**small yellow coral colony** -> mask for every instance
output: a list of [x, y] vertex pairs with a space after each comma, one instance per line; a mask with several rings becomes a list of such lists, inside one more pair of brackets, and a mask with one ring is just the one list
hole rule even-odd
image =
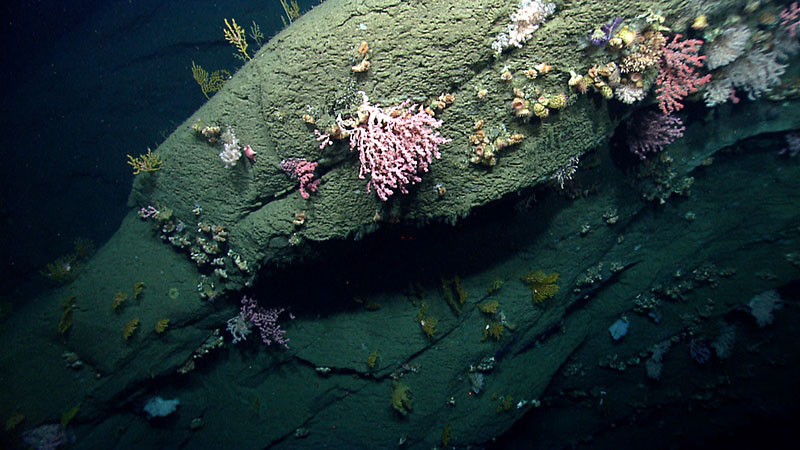
[[62, 300], [61, 304], [63, 311], [60, 321], [58, 325], [58, 332], [65, 336], [72, 325], [72, 315], [76, 301], [76, 296], [72, 296], [63, 300]]
[[280, 2], [284, 10], [286, 18], [281, 17], [285, 27], [287, 24], [287, 18], [289, 23], [291, 23], [296, 19], [300, 17], [299, 6], [296, 0], [280, 0]]
[[394, 409], [404, 416], [411, 410], [411, 391], [409, 387], [399, 380], [393, 380], [392, 385], [391, 403]]
[[128, 295], [122, 292], [123, 291], [118, 291], [115, 295], [112, 302], [112, 310], [117, 311], [123, 304], [128, 298]]
[[232, 18], [229, 24], [227, 17], [224, 21], [226, 27], [223, 30], [225, 38], [229, 43], [235, 47], [238, 53], [234, 55], [244, 61], [252, 59], [247, 52], [248, 44], [246, 40], [246, 35], [244, 29], [237, 24], [234, 18]]
[[438, 326], [439, 319], [434, 316], [428, 314], [427, 310], [429, 305], [423, 302], [418, 310], [417, 319], [423, 332], [427, 337], [432, 338], [437, 331], [436, 327]]
[[123, 338], [127, 342], [137, 329], [140, 322], [138, 318], [134, 318], [129, 321], [123, 328]]
[[193, 77], [200, 87], [205, 97], [209, 99], [209, 93], [218, 91], [222, 88], [224, 84], [232, 75], [226, 70], [217, 70], [210, 74], [206, 70], [192, 62], [192, 71]]
[[532, 271], [522, 277], [522, 281], [526, 284], [530, 286], [532, 293], [533, 300], [535, 304], [541, 304], [545, 299], [553, 297], [559, 289], [559, 286], [555, 284], [559, 276], [558, 272], [548, 275], [541, 271]]
[[167, 328], [169, 324], [170, 320], [166, 318], [159, 320], [156, 324], [154, 328], [155, 332], [159, 334], [163, 333]]
[[163, 162], [157, 154], [152, 153], [151, 149], [149, 147], [147, 153], [135, 158], [130, 155], [125, 155], [129, 158], [128, 164], [133, 167], [133, 174], [137, 175], [142, 172], [152, 172], [160, 170]]
[[138, 300], [139, 296], [143, 293], [145, 286], [145, 282], [141, 281], [134, 284], [133, 293], [133, 298]]
[[490, 337], [494, 338], [497, 341], [499, 341], [501, 337], [504, 330], [504, 326], [502, 323], [495, 320], [490, 320], [484, 327], [483, 335], [481, 341], [483, 341]]
[[493, 314], [497, 312], [499, 306], [499, 302], [496, 300], [494, 300], [489, 302], [483, 303], [478, 305], [479, 310], [487, 314]]
[[379, 353], [378, 354], [377, 350], [369, 354], [366, 362], [367, 366], [370, 370], [374, 368], [376, 364], [379, 357]]

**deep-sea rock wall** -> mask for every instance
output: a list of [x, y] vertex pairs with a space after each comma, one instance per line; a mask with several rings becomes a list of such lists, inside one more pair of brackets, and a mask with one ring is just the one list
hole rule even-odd
[[[615, 2], [598, 9], [596, 2], [574, 2], [560, 6], [523, 47], [496, 58], [490, 44], [506, 26], [516, 5], [509, 2], [490, 0], [474, 2], [326, 1], [270, 41], [209, 102], [180, 127], [157, 149], [166, 164], [156, 176], [138, 179], [131, 199], [139, 206], [158, 203], [174, 210], [177, 217], [188, 223], [196, 219], [192, 211], [198, 204], [203, 210], [202, 220], [223, 226], [230, 234], [230, 246], [253, 268], [286, 264], [308, 251], [305, 244], [362, 235], [384, 222], [454, 222], [479, 206], [526, 187], [548, 180], [556, 171], [607, 138], [617, 121], [609, 116], [606, 103], [593, 96], [578, 96], [568, 91], [569, 70], [582, 68], [584, 55], [578, 46], [586, 31], [608, 17], [635, 10], [648, 11], [649, 2]], [[444, 123], [439, 132], [453, 141], [442, 146], [442, 160], [436, 160], [410, 195], [396, 195], [386, 203], [366, 191], [366, 181], [358, 178], [357, 158], [343, 141], [321, 151], [311, 125], [302, 120], [308, 113], [323, 132], [338, 115], [353, 111], [360, 101], [359, 91], [365, 92], [373, 103], [391, 107], [407, 99], [426, 105], [443, 93], [453, 93], [456, 101], [437, 115]], [[525, 134], [525, 142], [502, 152], [501, 163], [490, 169], [468, 163], [472, 148], [468, 138], [476, 122], [483, 119], [486, 129]], [[220, 145], [211, 145], [189, 129], [195, 122], [232, 128], [243, 145], [250, 145], [258, 152], [255, 165], [245, 161], [228, 169], [219, 160]], [[546, 119], [518, 120], [509, 107], [516, 85], [548, 95], [569, 94], [568, 107]], [[321, 162], [317, 172], [322, 181], [318, 191], [308, 200], [301, 199], [295, 183], [280, 170], [280, 162], [293, 157]], [[352, 72], [360, 42], [368, 42], [370, 69], [364, 73]], [[533, 80], [526, 80], [524, 72], [543, 62], [553, 69]], [[305, 213], [306, 221], [299, 230], [292, 222], [297, 211]], [[516, 79], [509, 82], [501, 78], [508, 69]], [[438, 196], [436, 185], [446, 188], [446, 195]], [[477, 94], [486, 90], [483, 100]]]
[[[162, 232], [133, 213], [73, 284], [51, 293], [9, 319], [3, 338], [3, 380], [19, 389], [3, 390], [3, 400], [37, 424], [57, 420], [60, 413], [81, 404], [73, 424], [79, 435], [78, 447], [130, 446], [146, 437], [153, 446], [222, 447], [236, 441], [237, 448], [342, 446], [431, 448], [445, 439], [457, 445], [483, 444], [524, 416], [558, 411], [562, 420], [580, 409], [630, 419], [622, 405], [641, 405], [645, 397], [626, 387], [644, 383], [664, 402], [690, 366], [666, 365], [663, 385], [646, 378], [642, 367], [654, 344], [673, 337], [685, 360], [695, 332], [711, 342], [724, 319], [755, 341], [760, 331], [742, 308], [752, 296], [798, 274], [795, 266], [781, 256], [797, 246], [797, 214], [786, 206], [797, 187], [796, 164], [746, 140], [755, 136], [775, 145], [773, 134], [800, 127], [797, 102], [764, 100], [719, 108], [704, 116], [692, 108], [684, 137], [636, 178], [614, 153], [620, 148], [607, 138], [628, 112], [591, 95], [570, 97], [570, 106], [545, 120], [519, 121], [508, 109], [514, 89], [500, 77], [510, 65], [517, 77], [529, 64], [550, 63], [554, 69], [533, 81], [548, 93], [566, 92], [569, 69], [583, 65], [577, 39], [610, 16], [646, 12], [653, 2], [620, 2], [598, 11], [596, 2], [559, 3], [557, 11], [524, 47], [495, 60], [490, 45], [515, 5], [497, 1], [472, 2], [469, 8], [450, 2], [356, 2], [329, 0], [281, 33], [157, 150], [165, 162], [161, 171], [138, 178], [131, 200], [138, 205], [159, 204], [193, 228], [195, 220], [224, 227], [226, 245], [248, 263], [248, 268], [219, 281], [210, 300], [196, 266], [185, 251], [161, 240]], [[411, 193], [384, 203], [367, 192], [345, 142], [323, 150], [301, 114], [312, 114], [322, 128], [360, 92], [365, 91], [373, 102], [391, 106], [409, 98], [420, 103], [450, 91], [456, 100], [441, 112], [443, 136], [453, 139]], [[255, 335], [234, 347], [224, 331], [225, 321], [236, 314], [241, 293], [225, 292], [245, 286], [266, 304], [290, 307], [297, 318], [283, 321], [291, 349], [262, 346]], [[471, 134], [476, 120], [528, 136], [520, 146], [502, 152], [492, 170], [469, 164]], [[219, 148], [190, 129], [198, 121], [232, 127], [241, 141], [257, 150], [255, 165], [246, 160], [226, 169], [218, 159]], [[278, 164], [291, 156], [320, 161], [318, 191], [305, 201]], [[559, 273], [557, 293], [537, 305], [522, 278], [533, 269]], [[140, 408], [153, 394], [182, 400], [176, 414], [165, 421], [147, 421]], [[538, 187], [570, 159], [590, 152], [567, 190]], [[371, 67], [365, 75], [352, 73], [354, 51], [361, 41], [369, 42]], [[389, 403], [396, 379], [411, 388], [411, 402], [401, 413]], [[693, 17], [695, 2], [659, 3], [661, 9], [678, 11], [674, 26]], [[75, 295], [70, 330], [59, 335], [60, 301]], [[145, 293], [113, 309], [114, 294], [142, 281]], [[629, 335], [613, 343], [606, 329], [623, 315], [631, 324]], [[640, 297], [660, 296], [659, 320], [633, 309], [651, 305]], [[79, 372], [61, 362], [66, 350], [84, 362]], [[455, 275], [466, 295], [463, 303], [447, 303], [447, 293], [456, 296]], [[587, 435], [612, 428], [594, 423], [578, 431]], [[297, 257], [313, 251], [326, 257], [298, 264]], [[163, 335], [153, 328], [164, 317], [171, 321]], [[423, 326], [436, 317], [436, 331], [426, 336]], [[300, 210], [308, 215], [301, 227], [291, 222]], [[135, 319], [140, 327], [127, 336], [122, 330]], [[697, 282], [690, 289], [680, 283], [688, 273]], [[581, 404], [572, 409], [557, 403], [572, 399]], [[433, 187], [441, 182], [447, 189], [442, 197]], [[501, 324], [496, 339], [486, 329]], [[568, 387], [566, 392], [547, 391], [553, 385]], [[362, 242], [339, 242], [357, 234]], [[496, 311], [483, 312], [496, 299]]]

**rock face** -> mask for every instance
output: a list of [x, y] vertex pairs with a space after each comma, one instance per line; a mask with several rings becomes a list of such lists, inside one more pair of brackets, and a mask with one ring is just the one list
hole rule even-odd
[[[130, 199], [137, 205], [155, 204], [163, 215], [157, 227], [131, 213], [113, 239], [85, 266], [75, 282], [30, 303], [9, 318], [2, 339], [2, 380], [17, 389], [2, 389], [2, 404], [18, 406], [32, 424], [56, 421], [60, 413], [81, 404], [74, 426], [80, 448], [125, 447], [350, 448], [430, 448], [445, 441], [461, 446], [483, 445], [524, 417], [539, 441], [558, 447], [641, 420], [656, 427], [659, 420], [642, 412], [689, 408], [700, 397], [708, 408], [772, 393], [752, 386], [749, 377], [770, 377], [771, 359], [751, 351], [700, 372], [687, 357], [686, 346], [707, 345], [732, 326], [747, 345], [786, 338], [797, 308], [784, 308], [764, 332], [736, 306], [796, 275], [796, 260], [786, 260], [787, 247], [798, 248], [796, 210], [787, 207], [800, 187], [799, 166], [773, 154], [782, 137], [768, 134], [800, 127], [797, 102], [754, 102], [716, 109], [701, 120], [693, 111], [684, 137], [633, 177], [607, 138], [627, 112], [594, 96], [569, 95], [567, 107], [545, 119], [517, 120], [510, 108], [515, 89], [541, 89], [544, 96], [566, 92], [569, 72], [587, 64], [575, 40], [607, 18], [657, 6], [652, 2], [617, 2], [598, 12], [596, 2], [572, 2], [551, 16], [522, 48], [495, 58], [490, 45], [516, 6], [504, 1], [327, 1], [294, 23], [256, 54], [213, 98], [159, 147], [164, 169], [138, 178]], [[303, 114], [310, 114], [323, 132], [339, 114], [353, 113], [361, 99], [362, 90], [373, 103], [391, 107], [407, 99], [423, 103], [449, 91], [456, 100], [437, 114], [449, 143], [412, 192], [381, 202], [358, 176], [358, 160], [343, 141], [322, 150]], [[266, 305], [289, 306], [296, 319], [281, 321], [290, 349], [262, 346], [255, 334], [233, 346], [224, 330], [225, 321], [236, 315], [242, 286]], [[523, 143], [500, 151], [494, 168], [470, 164], [470, 136], [478, 119], [493, 133], [525, 134]], [[255, 164], [245, 158], [227, 169], [218, 157], [222, 147], [191, 130], [197, 122], [233, 129], [239, 141], [257, 151]], [[279, 165], [289, 157], [318, 161], [319, 188], [306, 201]], [[153, 396], [180, 400], [180, 406], [163, 423], [147, 422], [140, 409]], [[574, 157], [591, 152], [567, 189], [538, 187]], [[660, 356], [658, 385], [642, 369], [655, 344], [672, 341], [670, 353]], [[197, 245], [224, 259], [221, 265], [192, 262], [189, 249]], [[70, 329], [61, 336], [55, 331], [63, 312], [54, 306], [71, 295]], [[143, 281], [142, 295], [112, 310], [113, 296]], [[631, 325], [625, 338], [613, 343], [607, 328], [622, 316]], [[355, 73], [360, 42], [369, 42], [369, 71]], [[693, 2], [661, 2], [662, 10], [677, 8], [691, 20]], [[544, 61], [554, 69], [530, 81], [523, 72]], [[159, 240], [173, 235], [180, 219], [189, 244]], [[83, 368], [64, 367], [59, 354], [78, 355]], [[548, 295], [535, 295], [535, 280], [547, 280]], [[123, 337], [123, 328], [135, 319], [140, 328]], [[712, 164], [715, 152], [738, 145]], [[155, 332], [154, 325], [169, 318], [168, 329]], [[324, 256], [300, 262], [299, 257], [314, 253]], [[724, 383], [715, 369], [726, 363]], [[549, 276], [525, 276], [540, 269]], [[684, 380], [697, 377], [694, 390]]]
[[[195, 219], [191, 211], [199, 203], [206, 221], [222, 226], [230, 233], [229, 246], [254, 268], [287, 264], [307, 251], [307, 243], [362, 236], [385, 222], [455, 222], [476, 207], [551, 178], [558, 169], [604, 140], [614, 126], [604, 105], [587, 96], [569, 95], [567, 107], [545, 119], [517, 120], [510, 106], [515, 88], [554, 97], [568, 92], [569, 70], [580, 66], [575, 30], [589, 29], [596, 18], [589, 14], [556, 13], [548, 18], [523, 48], [496, 59], [490, 45], [515, 8], [507, 2], [486, 0], [466, 3], [430, 2], [423, 5], [398, 1], [357, 2], [353, 1], [324, 2], [264, 46], [209, 102], [173, 133], [158, 149], [165, 166], [156, 176], [138, 179], [131, 198], [136, 205], [159, 204], [169, 207], [185, 222]], [[442, 156], [408, 195], [396, 194], [386, 203], [366, 191], [366, 181], [358, 178], [358, 158], [345, 140], [321, 150], [313, 132], [315, 126], [324, 132], [340, 114], [354, 113], [362, 98], [359, 92], [364, 92], [373, 104], [390, 107], [409, 99], [429, 106], [442, 93], [453, 93], [454, 103], [435, 113], [443, 122], [440, 134], [453, 141], [441, 147]], [[227, 169], [219, 159], [221, 143], [211, 144], [190, 129], [197, 122], [232, 129], [243, 146], [250, 145], [257, 153], [255, 165], [244, 158], [235, 166]], [[468, 139], [477, 120], [483, 120], [485, 133], [492, 138], [520, 133], [526, 137], [522, 143], [498, 152], [499, 163], [490, 169], [468, 162], [473, 148]], [[307, 200], [302, 199], [296, 185], [280, 169], [281, 160], [299, 158], [320, 162], [316, 172], [321, 179], [320, 189]], [[362, 41], [368, 44], [369, 71], [358, 73], [351, 69], [361, 58], [357, 49]], [[524, 74], [543, 62], [553, 67], [532, 81]], [[292, 223], [296, 212], [304, 212], [306, 219], [301, 228]], [[316, 121], [316, 126], [302, 120], [305, 113]], [[574, 5], [570, 9], [583, 12], [588, 6]], [[514, 77], [510, 80], [501, 79], [506, 70]], [[434, 186], [445, 187], [444, 196]]]

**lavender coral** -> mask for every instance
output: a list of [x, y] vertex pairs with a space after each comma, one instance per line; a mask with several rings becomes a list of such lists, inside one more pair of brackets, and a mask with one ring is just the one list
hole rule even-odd
[[531, 36], [539, 27], [542, 22], [551, 14], [555, 11], [555, 3], [545, 3], [539, 0], [520, 0], [517, 11], [511, 15], [511, 22], [504, 31], [500, 33], [492, 44], [492, 48], [497, 56], [510, 47], [515, 47], [520, 48]]
[[670, 144], [682, 136], [685, 128], [681, 119], [670, 114], [659, 114], [652, 111], [641, 116], [635, 116], [627, 121], [626, 126], [628, 133], [628, 137], [627, 142], [630, 150], [642, 159], [646, 159], [648, 153], [654, 153], [662, 151], [664, 147]]
[[263, 342], [268, 345], [274, 342], [288, 349], [288, 345], [289, 339], [285, 337], [286, 331], [282, 329], [277, 323], [278, 316], [285, 311], [283, 308], [271, 308], [267, 309], [259, 306], [255, 299], [242, 296], [240, 314], [232, 318], [227, 321], [227, 329], [233, 335], [233, 344], [245, 339], [250, 334], [252, 325], [257, 328]]

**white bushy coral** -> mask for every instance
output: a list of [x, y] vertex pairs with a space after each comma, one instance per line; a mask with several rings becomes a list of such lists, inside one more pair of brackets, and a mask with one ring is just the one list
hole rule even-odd
[[539, 27], [542, 22], [551, 14], [555, 11], [555, 3], [545, 3], [539, 0], [521, 0], [515, 13], [511, 15], [511, 22], [504, 31], [500, 33], [492, 44], [492, 47], [497, 55], [501, 54], [504, 50], [510, 47], [521, 47]]
[[780, 296], [776, 290], [768, 290], [752, 298], [748, 303], [751, 315], [755, 318], [759, 327], [763, 327], [773, 322], [773, 311], [778, 310], [781, 308]]
[[706, 51], [707, 58], [705, 65], [707, 69], [712, 70], [729, 64], [738, 58], [744, 53], [747, 42], [752, 35], [752, 31], [744, 25], [737, 25], [724, 29], [708, 47]]
[[242, 151], [238, 139], [231, 128], [227, 128], [220, 138], [223, 143], [223, 149], [219, 154], [219, 156], [226, 168], [233, 167], [242, 156]]
[[779, 53], [773, 52], [765, 52], [761, 50], [755, 50], [727, 65], [717, 73], [709, 84], [704, 95], [706, 105], [710, 107], [723, 102], [729, 97], [732, 89], [740, 89], [747, 93], [748, 98], [753, 100], [770, 91], [770, 89], [781, 82], [780, 78], [784, 73], [787, 66], [778, 62]]

